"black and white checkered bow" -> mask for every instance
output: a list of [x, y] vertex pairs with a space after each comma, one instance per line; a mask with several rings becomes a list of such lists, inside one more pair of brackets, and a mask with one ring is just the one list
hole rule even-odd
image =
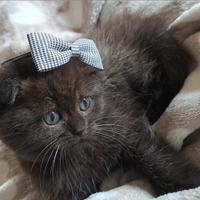
[[69, 62], [70, 58], [73, 57], [78, 57], [78, 59], [87, 64], [99, 69], [103, 70], [103, 67], [100, 55], [97, 48], [95, 44], [92, 40], [86, 39], [80, 39], [76, 40], [73, 44], [67, 43], [64, 41], [50, 34], [46, 33], [31, 33], [27, 35], [29, 42], [31, 50], [32, 56], [38, 71], [41, 72], [49, 71], [54, 69], [68, 62]]

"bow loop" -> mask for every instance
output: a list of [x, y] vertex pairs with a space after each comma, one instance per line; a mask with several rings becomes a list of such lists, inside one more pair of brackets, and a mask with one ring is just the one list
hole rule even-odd
[[103, 70], [103, 67], [100, 55], [97, 48], [95, 44], [92, 40], [86, 39], [80, 39], [76, 40], [73, 44], [67, 43], [64, 41], [50, 34], [44, 33], [31, 33], [27, 35], [29, 42], [31, 50], [32, 56], [38, 71], [41, 72], [49, 71], [54, 69], [68, 62], [71, 58], [72, 57], [76, 57], [83, 62], [96, 68]]

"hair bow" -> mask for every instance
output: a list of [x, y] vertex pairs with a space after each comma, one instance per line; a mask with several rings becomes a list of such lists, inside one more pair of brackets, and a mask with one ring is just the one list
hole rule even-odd
[[77, 40], [73, 43], [67, 43], [64, 41], [50, 34], [46, 33], [31, 33], [27, 35], [29, 42], [31, 50], [32, 56], [38, 71], [41, 72], [49, 71], [54, 69], [68, 62], [71, 58], [72, 57], [78, 57], [78, 59], [87, 64], [99, 69], [103, 70], [103, 67], [100, 55], [98, 50], [95, 44], [92, 40], [86, 39], [79, 39]]

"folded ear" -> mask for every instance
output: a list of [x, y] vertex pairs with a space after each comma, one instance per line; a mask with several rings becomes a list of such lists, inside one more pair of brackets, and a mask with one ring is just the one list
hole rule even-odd
[[0, 109], [2, 109], [8, 106], [13, 104], [15, 100], [16, 96], [18, 92], [20, 80], [18, 76], [17, 72], [15, 69], [16, 67], [14, 63], [4, 63], [0, 69]]
[[13, 104], [14, 103], [20, 87], [20, 84], [21, 80], [25, 79], [30, 76], [35, 74], [36, 72], [32, 58], [30, 53], [27, 53], [20, 56], [11, 59], [1, 64], [0, 71], [0, 110], [9, 106]]
[[13, 104], [15, 100], [16, 96], [18, 92], [19, 83], [19, 79], [17, 78], [7, 78], [1, 82], [0, 85], [0, 109], [1, 109], [8, 106]]

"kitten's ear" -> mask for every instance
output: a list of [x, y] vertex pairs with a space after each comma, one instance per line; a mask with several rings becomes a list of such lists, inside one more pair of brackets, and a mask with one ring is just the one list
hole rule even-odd
[[0, 108], [5, 107], [6, 107], [13, 104], [17, 95], [19, 86], [19, 79], [17, 78], [7, 78], [1, 82], [0, 85]]
[[30, 53], [27, 53], [20, 56], [8, 60], [1, 64], [0, 73], [0, 109], [4, 108], [14, 103], [20, 87], [21, 80], [25, 79], [36, 73], [36, 70], [34, 66], [32, 58]]
[[20, 81], [20, 80], [16, 71], [14, 70], [15, 66], [13, 63], [3, 63], [1, 68], [0, 69], [0, 109], [1, 109], [13, 104], [17, 95], [19, 87]]

